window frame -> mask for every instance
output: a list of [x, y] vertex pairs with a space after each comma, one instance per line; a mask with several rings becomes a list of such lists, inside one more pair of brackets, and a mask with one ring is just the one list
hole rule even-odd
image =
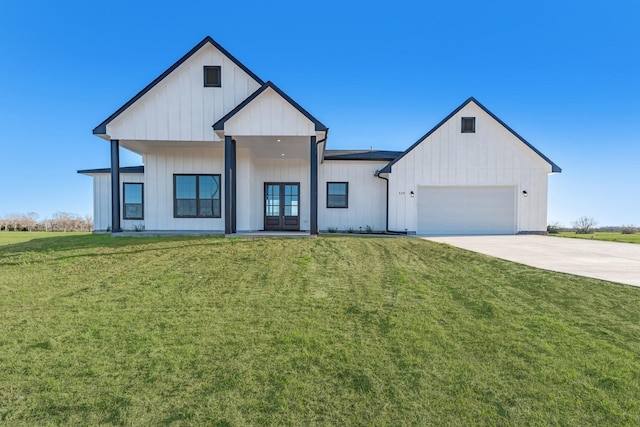
[[[122, 214], [123, 220], [144, 220], [144, 183], [136, 182], [122, 182], [122, 201], [123, 207], [122, 205], [123, 210]], [[126, 198], [126, 187], [129, 185], [141, 185], [141, 212], [142, 212], [140, 217], [131, 217], [127, 216], [127, 210], [126, 208], [128, 204], [139, 204], [137, 203], [127, 203]]]
[[[221, 73], [221, 66], [219, 65], [206, 65], [204, 66], [203, 67], [203, 81], [204, 87], [221, 87], [222, 74]], [[218, 80], [217, 84], [209, 83], [207, 79], [207, 71], [210, 69], [217, 69], [218, 71]]]
[[[475, 133], [476, 129], [476, 117], [462, 117], [461, 120], [461, 133]], [[472, 125], [470, 130], [465, 129], [465, 121], [471, 121]]]
[[[326, 191], [326, 208], [331, 209], [348, 209], [349, 205], [348, 200], [349, 202], [349, 182], [339, 181], [333, 181], [327, 182]], [[330, 195], [337, 195], [342, 196], [342, 194], [330, 194], [329, 188], [331, 184], [345, 184], [344, 202], [344, 206], [340, 205], [340, 206], [331, 205], [329, 201]]]
[[[173, 217], [177, 219], [186, 218], [222, 218], [222, 191], [221, 174], [192, 174], [173, 174]], [[218, 215], [200, 215], [200, 204], [199, 189], [200, 179], [198, 178], [203, 177], [217, 177], [218, 181], [218, 196], [217, 200], [219, 201], [220, 211]], [[178, 215], [178, 206], [177, 191], [177, 178], [182, 176], [192, 176], [196, 178], [195, 180], [196, 186], [195, 185], [196, 215]]]

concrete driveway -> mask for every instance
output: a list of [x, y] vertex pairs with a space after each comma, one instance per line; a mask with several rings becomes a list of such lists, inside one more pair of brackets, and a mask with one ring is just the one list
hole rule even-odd
[[422, 237], [427, 240], [449, 244], [457, 247], [538, 268], [594, 278], [636, 286], [640, 286], [640, 245], [635, 244], [533, 235], [516, 235], [514, 236], [464, 236]]

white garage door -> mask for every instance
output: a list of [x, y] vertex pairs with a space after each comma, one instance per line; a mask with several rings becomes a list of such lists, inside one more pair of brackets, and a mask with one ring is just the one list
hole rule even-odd
[[503, 187], [418, 187], [418, 219], [417, 230], [418, 234], [450, 235], [461, 234], [516, 234], [516, 218], [515, 187]]

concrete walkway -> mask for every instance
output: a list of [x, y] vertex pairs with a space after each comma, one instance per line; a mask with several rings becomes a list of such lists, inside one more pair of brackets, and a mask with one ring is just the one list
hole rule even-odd
[[640, 245], [636, 244], [532, 235], [516, 235], [514, 236], [454, 236], [422, 237], [431, 241], [445, 243], [461, 248], [538, 268], [594, 278], [636, 286], [640, 286]]

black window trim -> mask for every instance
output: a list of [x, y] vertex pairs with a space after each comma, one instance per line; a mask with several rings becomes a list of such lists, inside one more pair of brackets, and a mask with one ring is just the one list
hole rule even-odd
[[[144, 220], [144, 183], [138, 182], [122, 182], [122, 207], [123, 211], [122, 214], [123, 220]], [[134, 217], [128, 217], [127, 214], [126, 205], [129, 203], [126, 203], [126, 189], [127, 185], [140, 185], [142, 188], [141, 194], [142, 196], [141, 204], [142, 210], [142, 214], [140, 218]], [[133, 204], [135, 203], [130, 203]]]
[[[349, 183], [345, 181], [332, 181], [326, 183], [326, 208], [333, 209], [347, 209], [349, 206], [348, 199], [349, 201]], [[330, 194], [329, 192], [329, 188], [330, 184], [344, 184], [345, 186], [345, 205], [343, 206], [330, 206], [329, 199]]]
[[[187, 174], [173, 174], [173, 217], [177, 219], [188, 218], [222, 218], [222, 189], [221, 174], [203, 174], [189, 173]], [[200, 210], [199, 185], [199, 176], [209, 176], [218, 178], [218, 185], [219, 193], [218, 198], [220, 202], [220, 215], [205, 216], [197, 214]], [[176, 192], [176, 176], [192, 176], [196, 177], [196, 210], [196, 215], [178, 215]]]
[[[476, 129], [476, 118], [474, 117], [462, 117], [461, 122], [461, 133], [475, 133]], [[472, 124], [472, 126], [471, 130], [466, 130], [465, 127], [465, 120], [470, 120]]]
[[[219, 65], [206, 65], [204, 66], [203, 67], [203, 79], [204, 87], [221, 87], [222, 74], [221, 73], [221, 66]], [[207, 82], [207, 70], [209, 69], [217, 69], [218, 71], [218, 83], [216, 84], [212, 84]]]

